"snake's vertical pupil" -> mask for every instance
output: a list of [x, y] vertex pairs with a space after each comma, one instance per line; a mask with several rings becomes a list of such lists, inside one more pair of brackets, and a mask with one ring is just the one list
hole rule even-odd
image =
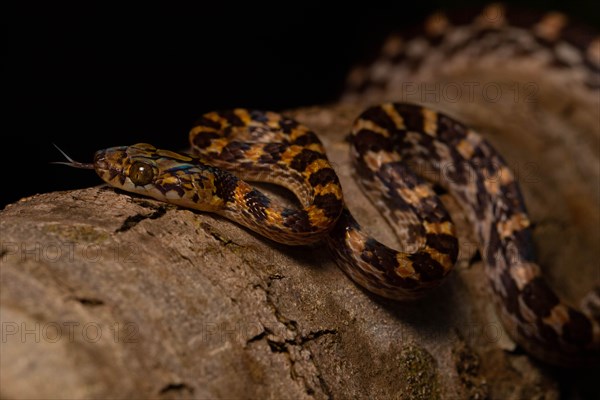
[[134, 184], [138, 186], [143, 186], [148, 184], [152, 182], [154, 177], [154, 172], [152, 166], [146, 163], [140, 162], [134, 162], [129, 169], [129, 177]]

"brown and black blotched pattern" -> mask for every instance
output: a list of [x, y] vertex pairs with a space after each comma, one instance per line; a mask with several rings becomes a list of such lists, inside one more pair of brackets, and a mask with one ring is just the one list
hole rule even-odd
[[[304, 125], [275, 113], [240, 109], [205, 114], [189, 134], [194, 155], [176, 153], [144, 144], [102, 150], [96, 154], [95, 169], [106, 182], [116, 187], [182, 206], [220, 214], [278, 242], [291, 245], [309, 244], [325, 239], [341, 269], [357, 283], [373, 293], [392, 299], [416, 299], [440, 284], [456, 262], [459, 247], [454, 226], [448, 213], [425, 178], [444, 187], [462, 204], [478, 238], [493, 292], [504, 323], [520, 344], [537, 357], [558, 364], [588, 363], [598, 357], [598, 323], [588, 316], [563, 303], [545, 283], [535, 261], [529, 221], [521, 193], [513, 175], [497, 152], [477, 133], [452, 118], [425, 107], [402, 103], [385, 103], [366, 110], [357, 118], [349, 138], [358, 180], [367, 195], [393, 225], [405, 249], [391, 249], [364, 232], [344, 204], [341, 185], [317, 136]], [[248, 184], [243, 179], [274, 183], [289, 188], [299, 199], [301, 208], [291, 207], [270, 198]]]

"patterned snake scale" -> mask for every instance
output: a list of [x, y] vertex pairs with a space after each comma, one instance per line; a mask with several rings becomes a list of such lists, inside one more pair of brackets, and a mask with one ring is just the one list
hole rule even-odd
[[[93, 168], [108, 185], [185, 207], [219, 214], [275, 241], [290, 245], [303, 245], [325, 240], [339, 267], [358, 284], [370, 291], [387, 298], [402, 300], [416, 299], [441, 283], [457, 259], [458, 243], [450, 217], [426, 179], [442, 186], [458, 200], [471, 223], [479, 242], [493, 296], [506, 329], [522, 347], [539, 359], [558, 365], [588, 365], [598, 361], [600, 346], [599, 290], [591, 294], [580, 311], [566, 304], [548, 287], [534, 258], [531, 224], [515, 177], [498, 153], [477, 133], [454, 119], [428, 108], [404, 103], [384, 103], [367, 109], [356, 119], [349, 138], [357, 179], [365, 193], [394, 228], [405, 249], [395, 250], [384, 245], [364, 232], [345, 205], [339, 180], [317, 135], [304, 125], [275, 113], [240, 109], [205, 114], [190, 131], [191, 155], [158, 149], [148, 144], [109, 148], [95, 153]], [[301, 208], [293, 208], [268, 197], [243, 180], [268, 182], [286, 187], [298, 198]], [[594, 74], [584, 74], [581, 79], [589, 86], [599, 83], [590, 81]], [[591, 44], [589, 40], [578, 46], [584, 50]], [[588, 62], [588, 70], [599, 67]], [[414, 171], [428, 171], [420, 177]]]

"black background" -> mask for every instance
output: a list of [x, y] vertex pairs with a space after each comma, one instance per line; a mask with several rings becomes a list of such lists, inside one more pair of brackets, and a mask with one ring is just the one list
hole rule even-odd
[[[334, 101], [341, 91], [346, 74], [351, 66], [375, 51], [387, 32], [412, 26], [437, 9], [456, 9], [486, 4], [478, 1], [458, 1], [449, 6], [440, 1], [406, 3], [369, 1], [364, 4], [329, 5], [307, 2], [292, 2], [271, 6], [196, 3], [193, 7], [174, 5], [111, 7], [84, 5], [29, 5], [25, 2], [17, 9], [9, 10], [4, 16], [7, 23], [5, 51], [5, 114], [2, 141], [0, 207], [30, 194], [89, 186], [100, 183], [94, 172], [48, 164], [63, 157], [50, 145], [55, 142], [76, 160], [88, 163], [97, 149], [146, 141], [160, 147], [180, 150], [187, 146], [187, 131], [198, 116], [212, 110], [239, 107], [279, 110]], [[589, 25], [598, 27], [600, 14], [593, 2], [529, 1], [524, 5], [539, 10], [559, 9]]]

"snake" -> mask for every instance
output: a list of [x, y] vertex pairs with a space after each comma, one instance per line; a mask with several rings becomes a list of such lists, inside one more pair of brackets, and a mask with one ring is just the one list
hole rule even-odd
[[[340, 181], [317, 134], [296, 120], [274, 112], [240, 108], [206, 113], [194, 125], [189, 134], [190, 152], [176, 152], [158, 148], [146, 143], [114, 147], [97, 151], [91, 164], [78, 163], [67, 156], [69, 166], [93, 169], [104, 182], [113, 187], [186, 208], [218, 214], [276, 242], [294, 246], [325, 242], [339, 268], [356, 283], [371, 293], [394, 300], [407, 301], [420, 299], [443, 282], [458, 258], [458, 240], [452, 219], [434, 189], [433, 183], [448, 191], [460, 204], [477, 237], [492, 297], [507, 332], [531, 355], [550, 364], [572, 366], [596, 364], [600, 359], [600, 289], [594, 289], [580, 310], [563, 301], [547, 284], [535, 259], [532, 226], [516, 177], [501, 156], [481, 134], [448, 115], [422, 105], [398, 102], [384, 102], [367, 108], [356, 118], [348, 138], [356, 180], [367, 197], [387, 220], [402, 244], [400, 249], [390, 248], [369, 235], [354, 218], [344, 197]], [[265, 182], [285, 187], [298, 199], [299, 207], [270, 197], [246, 182]], [[589, 75], [583, 75], [583, 85], [592, 85]]]

